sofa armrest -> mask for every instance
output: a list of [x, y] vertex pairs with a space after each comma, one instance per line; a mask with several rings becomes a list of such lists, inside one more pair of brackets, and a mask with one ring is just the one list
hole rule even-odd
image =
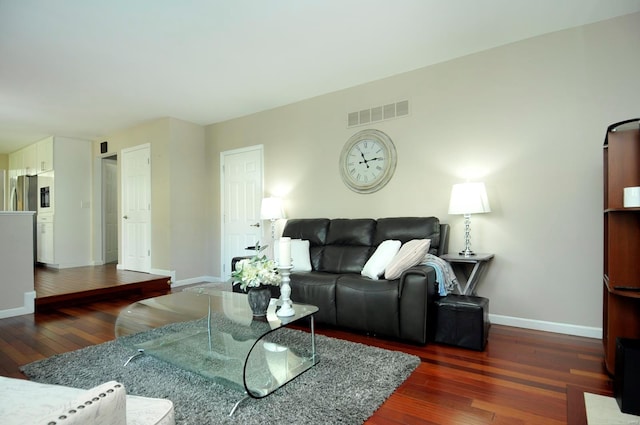
[[428, 325], [434, 323], [433, 315], [436, 309], [430, 308], [437, 294], [437, 286], [435, 268], [428, 266], [420, 265], [411, 268], [405, 271], [400, 278], [398, 296], [399, 294], [400, 316], [400, 330], [401, 338], [421, 344], [426, 344], [428, 340], [433, 338], [433, 326]]
[[115, 381], [111, 381], [98, 386], [84, 392], [74, 399], [69, 401], [55, 410], [43, 416], [34, 422], [34, 424], [51, 424], [62, 423], [70, 425], [97, 424], [96, 425], [127, 425], [126, 404], [126, 392], [123, 385]]

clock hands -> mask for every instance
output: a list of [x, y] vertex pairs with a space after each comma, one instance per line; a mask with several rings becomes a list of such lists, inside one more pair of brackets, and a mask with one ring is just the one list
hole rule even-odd
[[360, 152], [360, 156], [362, 157], [363, 161], [358, 162], [358, 164], [363, 164], [367, 166], [367, 168], [369, 168], [369, 164], [366, 163], [370, 162], [366, 160], [368, 159], [364, 157], [364, 153], [362, 152]]
[[360, 161], [359, 164], [365, 164], [367, 168], [370, 168], [368, 164], [368, 160], [365, 157], [363, 152], [360, 152], [362, 157], [363, 161]]
[[371, 167], [367, 164], [370, 162], [377, 161], [381, 161], [385, 159], [382, 157], [378, 157], [367, 160], [362, 152], [361, 151], [361, 155], [363, 159], [363, 161], [359, 161], [358, 163], [361, 164], [365, 164], [367, 168], [369, 168]]

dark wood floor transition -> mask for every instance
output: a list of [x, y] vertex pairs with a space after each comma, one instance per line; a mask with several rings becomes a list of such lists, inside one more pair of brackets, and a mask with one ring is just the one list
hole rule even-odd
[[117, 269], [116, 264], [106, 264], [106, 265], [59, 269], [50, 268], [43, 266], [35, 267], [34, 283], [36, 294], [35, 307], [37, 311], [44, 309], [79, 304], [112, 297], [117, 297], [123, 294], [134, 293], [144, 293], [149, 291], [170, 290], [170, 278], [166, 276], [156, 275]]
[[[600, 340], [494, 325], [490, 329], [488, 344], [484, 352], [479, 352], [435, 344], [420, 346], [361, 335], [346, 331], [317, 326], [317, 332], [329, 336], [417, 355], [422, 362], [413, 373], [369, 419], [366, 424], [470, 424], [524, 425], [529, 424], [553, 425], [566, 424], [586, 424], [582, 391], [611, 395], [611, 380], [603, 368], [603, 348]], [[121, 309], [140, 299], [180, 290], [167, 288], [165, 277], [157, 289], [109, 292], [107, 283], [97, 283], [91, 288], [101, 299], [80, 304], [65, 305], [64, 299], [57, 298], [58, 307], [39, 310], [35, 313], [0, 320], [0, 375], [24, 378], [19, 370], [20, 366], [46, 357], [114, 339], [114, 323]], [[68, 282], [77, 279], [86, 283], [102, 273], [125, 280], [131, 276], [106, 267], [104, 271], [90, 270], [89, 277], [71, 274]], [[38, 279], [44, 286], [65, 274], [60, 271], [38, 270]], [[67, 294], [58, 294], [51, 297], [72, 297]], [[129, 285], [122, 281], [113, 286]]]

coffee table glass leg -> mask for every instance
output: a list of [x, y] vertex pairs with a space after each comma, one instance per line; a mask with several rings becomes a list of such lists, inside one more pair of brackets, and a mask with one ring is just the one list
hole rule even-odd
[[127, 359], [123, 366], [126, 367], [131, 361], [140, 356], [144, 355], [144, 349], [138, 349], [138, 352]]
[[241, 403], [246, 400], [250, 398], [248, 395], [246, 395], [234, 405], [228, 416], [230, 416], [229, 417], [233, 415]]
[[312, 341], [312, 354], [313, 364], [317, 363], [316, 362], [316, 356], [315, 339], [314, 320], [314, 315], [310, 315], [310, 324]]

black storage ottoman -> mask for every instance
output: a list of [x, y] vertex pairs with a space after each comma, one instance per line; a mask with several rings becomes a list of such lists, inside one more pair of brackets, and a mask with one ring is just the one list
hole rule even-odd
[[490, 324], [488, 319], [489, 299], [480, 297], [451, 294], [435, 301], [436, 313], [434, 342], [458, 346], [481, 351], [485, 348]]

